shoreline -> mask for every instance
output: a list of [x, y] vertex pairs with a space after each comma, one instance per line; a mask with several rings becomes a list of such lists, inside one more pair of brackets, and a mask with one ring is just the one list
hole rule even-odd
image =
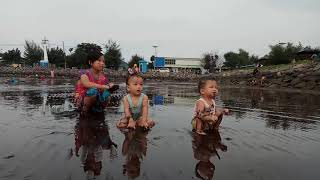
[[[199, 75], [187, 72], [173, 73], [169, 73], [149, 72], [142, 75], [147, 82], [180, 84], [183, 83], [196, 85], [196, 83], [200, 78], [205, 76], [214, 77], [219, 83], [222, 88], [238, 88], [270, 90], [276, 91], [305, 92], [316, 94], [320, 94], [320, 63], [310, 63], [305, 65], [301, 64], [293, 65], [290, 68], [279, 71], [263, 71], [256, 75], [254, 75], [248, 71], [245, 74], [242, 70], [236, 71], [226, 71], [219, 73], [214, 73], [203, 75]], [[51, 69], [31, 68], [22, 68], [0, 67], [0, 77], [11, 79], [13, 78], [48, 79], [53, 79], [62, 80], [66, 79], [75, 80], [79, 77], [79, 69], [54, 69], [55, 78], [51, 78]], [[126, 71], [107, 70], [106, 74], [110, 80], [115, 82], [119, 81], [124, 82], [127, 75]]]
[[[305, 93], [309, 94], [320, 95], [320, 91], [316, 90], [299, 89], [295, 88], [279, 88], [265, 87], [251, 86], [247, 86], [241, 85], [243, 86], [221, 84], [219, 89], [243, 89], [269, 91], [285, 92], [296, 93]], [[148, 79], [147, 81], [146, 79], [146, 84], [150, 85], [154, 85], [159, 83], [159, 82], [164, 84], [165, 85], [171, 85], [182, 86], [180, 85], [187, 86], [193, 86], [197, 89], [197, 81], [192, 81], [186, 82], [167, 80]], [[64, 78], [58, 77], [60, 78], [48, 78], [42, 79], [42, 80], [63, 80], [76, 81], [76, 78]], [[18, 79], [22, 79], [21, 83], [26, 81], [26, 79], [33, 80], [41, 80], [41, 79], [39, 78], [17, 77]], [[124, 79], [120, 81], [114, 81], [117, 83], [126, 83]], [[13, 77], [6, 77], [0, 76], [0, 78], [9, 79]]]

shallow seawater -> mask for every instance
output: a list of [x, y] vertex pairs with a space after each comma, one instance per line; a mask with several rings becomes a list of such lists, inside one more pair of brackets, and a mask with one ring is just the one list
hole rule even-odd
[[115, 127], [116, 122], [122, 115], [123, 111], [119, 100], [125, 89], [123, 83], [119, 92], [113, 99], [112, 107], [108, 108], [105, 113], [86, 116], [80, 116], [73, 108], [71, 96], [74, 81], [59, 80], [22, 80], [14, 84], [7, 84], [2, 77], [0, 84], [0, 179], [6, 180], [63, 179], [61, 180], [102, 179], [202, 179], [279, 179], [320, 179], [320, 174], [318, 169], [320, 164], [320, 95], [277, 91], [271, 91], [252, 89], [221, 89], [216, 101], [219, 106], [229, 108], [232, 114], [224, 117], [219, 131], [206, 136], [197, 136], [192, 133], [190, 123], [194, 104], [198, 97], [195, 84], [182, 83], [146, 82], [144, 89], [150, 100], [149, 115], [156, 122], [156, 126], [149, 132], [138, 130], [136, 132], [120, 131]]

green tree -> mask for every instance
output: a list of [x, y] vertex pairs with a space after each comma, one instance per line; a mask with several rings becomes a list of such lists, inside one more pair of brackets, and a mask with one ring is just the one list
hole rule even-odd
[[70, 55], [66, 57], [66, 60], [69, 67], [72, 67], [85, 68], [89, 67], [89, 65], [87, 61], [87, 56], [89, 51], [94, 50], [96, 50], [101, 51], [102, 49], [99, 45], [92, 43], [80, 43], [82, 44], [78, 44], [75, 51]]
[[136, 65], [138, 66], [140, 60], [142, 60], [142, 57], [141, 57], [136, 54], [137, 55], [134, 55], [132, 56], [130, 62], [129, 60], [128, 66], [132, 68], [134, 64], [138, 64]]
[[239, 49], [239, 52], [237, 53], [231, 51], [225, 54], [224, 55], [226, 61], [224, 63], [225, 66], [233, 68], [249, 65], [253, 64], [255, 60], [256, 58], [257, 60], [257, 56], [251, 55], [253, 56], [249, 56], [249, 53], [246, 51], [242, 49]]
[[201, 62], [202, 67], [207, 70], [211, 73], [214, 72], [215, 67], [216, 69], [216, 64], [219, 58], [220, 57], [216, 54], [210, 53], [205, 53], [203, 56], [203, 58]]
[[43, 51], [40, 46], [35, 43], [32, 41], [25, 41], [26, 45], [25, 43], [24, 49], [25, 47], [24, 56], [26, 60], [26, 63], [31, 65], [35, 63], [38, 63], [42, 58], [43, 60]]
[[287, 43], [286, 47], [280, 44], [272, 45], [270, 47], [271, 51], [269, 53], [270, 64], [285, 64], [289, 63], [294, 59], [297, 57], [297, 53], [303, 49], [303, 47], [301, 43], [295, 46], [293, 43]]
[[21, 60], [22, 60], [21, 55], [21, 53], [19, 49], [17, 48], [15, 49], [9, 50], [6, 52], [2, 54], [2, 59], [4, 60], [4, 64], [8, 64], [17, 63], [17, 64], [22, 63]]
[[120, 65], [123, 60], [121, 52], [120, 45], [118, 45], [115, 41], [109, 40], [106, 46], [105, 45], [106, 51], [106, 53], [104, 55], [106, 62], [106, 67], [112, 69], [118, 70]]
[[238, 60], [238, 54], [233, 52], [228, 52], [224, 54], [225, 60], [224, 65], [227, 67], [235, 68], [240, 65], [240, 62]]
[[248, 52], [242, 49], [239, 49], [238, 58], [240, 62], [240, 65], [243, 66], [252, 64], [254, 63], [250, 61], [249, 54]]
[[57, 48], [52, 48], [48, 50], [48, 56], [49, 62], [50, 64], [54, 64], [58, 67], [64, 67], [65, 59], [65, 55], [64, 51], [60, 48], [56, 47]]
[[254, 63], [258, 61], [259, 59], [259, 57], [255, 55], [251, 55], [249, 59], [250, 62]]

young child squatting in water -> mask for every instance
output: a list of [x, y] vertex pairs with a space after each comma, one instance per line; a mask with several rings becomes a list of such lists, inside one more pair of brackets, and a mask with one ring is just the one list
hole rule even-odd
[[217, 130], [222, 120], [223, 115], [229, 113], [229, 110], [227, 109], [218, 110], [215, 103], [215, 100], [214, 100], [218, 93], [218, 87], [217, 83], [214, 78], [206, 77], [201, 79], [200, 78], [198, 85], [198, 90], [200, 94], [200, 99], [196, 101], [192, 122], [193, 130], [198, 134], [202, 135], [206, 135], [205, 131], [207, 131], [215, 129]]
[[128, 76], [126, 80], [127, 89], [128, 93], [124, 98], [123, 103], [124, 103], [124, 107], [125, 117], [122, 118], [118, 121], [117, 126], [119, 128], [130, 128], [134, 129], [137, 127], [142, 127], [146, 129], [148, 129], [154, 126], [155, 125], [154, 121], [149, 118], [148, 115], [148, 98], [143, 92], [142, 94], [143, 84], [143, 80], [142, 76], [136, 73], [133, 74]]

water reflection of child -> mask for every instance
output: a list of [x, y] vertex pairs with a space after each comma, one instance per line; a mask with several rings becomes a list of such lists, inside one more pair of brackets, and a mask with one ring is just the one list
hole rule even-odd
[[93, 49], [88, 52], [87, 59], [91, 67], [91, 68], [81, 73], [80, 80], [79, 79], [76, 85], [76, 90], [75, 101], [77, 106], [83, 111], [87, 112], [92, 110], [94, 111], [101, 112], [106, 106], [110, 93], [118, 88], [118, 86], [111, 83], [103, 72], [105, 66], [105, 62], [103, 54], [97, 49]]
[[214, 174], [215, 168], [214, 164], [210, 161], [210, 158], [216, 155], [217, 155], [220, 160], [220, 157], [217, 151], [219, 149], [222, 151], [227, 151], [227, 146], [221, 143], [221, 139], [220, 135], [218, 131], [213, 131], [215, 132], [210, 132], [210, 136], [202, 136], [198, 134], [193, 134], [193, 138], [192, 145], [194, 154], [194, 158], [199, 161], [196, 165], [195, 168], [195, 173], [197, 177], [204, 180], [208, 180], [212, 179]]
[[99, 176], [102, 168], [103, 150], [107, 150], [112, 148], [112, 146], [118, 147], [110, 138], [108, 127], [105, 122], [105, 116], [103, 112], [101, 113], [81, 115], [78, 122], [75, 127], [75, 148], [76, 156], [79, 156], [79, 151], [81, 147], [81, 153], [80, 158], [83, 165], [84, 171], [86, 174], [88, 179]]
[[214, 99], [218, 93], [218, 87], [217, 83], [214, 78], [209, 77], [205, 77], [205, 78], [200, 79], [198, 85], [198, 90], [200, 94], [201, 98], [197, 101], [195, 106], [194, 111], [192, 122], [193, 130], [194, 130], [199, 134], [203, 135], [207, 134], [203, 131], [208, 131], [214, 129], [218, 129], [220, 124], [222, 120], [223, 115], [229, 113], [229, 109], [217, 109], [216, 106]]
[[123, 143], [122, 150], [122, 154], [127, 157], [126, 158], [125, 164], [123, 166], [123, 174], [133, 179], [139, 176], [140, 174], [140, 170], [141, 162], [146, 155], [147, 149], [147, 137], [148, 132], [143, 130], [139, 128], [140, 129], [138, 129], [134, 131], [130, 130], [125, 132], [123, 130], [124, 136], [125, 134], [125, 139]]
[[117, 127], [120, 128], [131, 128], [135, 129], [137, 127], [151, 128], [155, 125], [154, 121], [149, 118], [148, 115], [148, 96], [143, 93], [142, 94], [143, 84], [143, 79], [140, 75], [135, 73], [128, 76], [126, 82], [128, 93], [128, 95], [127, 95], [123, 98], [124, 106], [125, 117], [121, 118], [117, 123]]

